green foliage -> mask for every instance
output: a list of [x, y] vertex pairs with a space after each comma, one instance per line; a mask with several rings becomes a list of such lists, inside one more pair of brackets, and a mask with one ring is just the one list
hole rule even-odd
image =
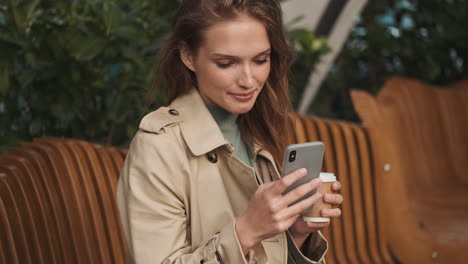
[[466, 27], [468, 23], [468, 1], [464, 0], [397, 0], [393, 1], [385, 0], [369, 1], [366, 7], [345, 46], [311, 108], [310, 112], [323, 116], [351, 120], [357, 120], [349, 95], [350, 89], [363, 89], [375, 95], [388, 77], [396, 75], [405, 76], [437, 85], [446, 85], [467, 77], [468, 71], [468, 31]]
[[0, 117], [1, 124], [0, 145], [13, 143], [19, 139], [27, 140], [39, 136], [62, 136], [80, 138], [111, 144], [124, 144], [136, 129], [136, 120], [145, 109], [142, 100], [152, 78], [152, 68], [158, 48], [169, 29], [169, 18], [175, 9], [177, 2], [144, 0], [136, 1], [101, 1], [95, 0], [67, 2], [63, 1], [23, 1], [9, 0], [1, 9], [4, 21], [0, 26], [0, 100], [3, 110]]
[[[153, 66], [160, 46], [170, 30], [170, 21], [178, 5], [178, 1], [124, 0], [1, 0], [0, 8], [0, 152], [4, 151], [7, 147], [35, 137], [47, 136], [80, 138], [97, 142], [121, 146], [127, 145], [137, 128], [138, 121], [149, 108], [143, 103], [146, 92], [152, 83], [153, 75]], [[300, 65], [295, 67], [301, 77], [293, 77], [297, 87], [305, 85], [305, 80], [322, 50], [323, 40], [318, 44], [310, 32], [295, 29], [290, 35], [291, 41], [296, 42], [296, 57]], [[158, 107], [165, 99], [159, 96], [152, 107]]]

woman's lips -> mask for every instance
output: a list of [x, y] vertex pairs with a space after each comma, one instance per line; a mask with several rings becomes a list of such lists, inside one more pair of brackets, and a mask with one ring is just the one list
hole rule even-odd
[[230, 95], [234, 97], [237, 100], [242, 102], [246, 102], [250, 101], [253, 97], [255, 93], [255, 90], [248, 93], [230, 93]]

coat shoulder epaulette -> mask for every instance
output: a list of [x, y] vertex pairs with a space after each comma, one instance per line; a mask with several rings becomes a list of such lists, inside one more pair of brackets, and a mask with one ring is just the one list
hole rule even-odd
[[162, 107], [144, 116], [140, 123], [139, 128], [144, 131], [158, 134], [164, 131], [164, 128], [172, 125], [177, 124], [183, 121], [183, 116], [177, 109], [165, 107]]

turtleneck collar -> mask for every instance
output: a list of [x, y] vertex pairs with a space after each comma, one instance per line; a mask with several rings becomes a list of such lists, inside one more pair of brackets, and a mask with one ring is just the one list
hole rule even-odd
[[234, 150], [235, 155], [246, 164], [253, 167], [253, 161], [252, 161], [249, 149], [243, 140], [241, 136], [240, 130], [237, 123], [237, 119], [239, 115], [231, 113], [220, 107], [212, 105], [207, 105], [208, 110], [209, 110], [219, 127], [226, 140], [230, 143]]
[[237, 119], [239, 115], [231, 113], [220, 107], [213, 105], [207, 105], [207, 107], [210, 112], [223, 133], [225, 136], [227, 132], [228, 133], [236, 133], [236, 129], [238, 131]]

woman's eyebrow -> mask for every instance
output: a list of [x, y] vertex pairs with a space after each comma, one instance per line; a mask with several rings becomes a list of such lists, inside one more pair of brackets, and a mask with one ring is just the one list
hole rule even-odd
[[268, 49], [260, 53], [255, 56], [256, 57], [263, 55], [266, 55], [270, 53], [271, 52], [271, 48]]
[[[231, 59], [239, 59], [237, 58], [239, 57], [226, 54], [219, 53], [215, 53], [211, 55], [214, 57], [224, 58]], [[271, 48], [270, 48], [266, 50], [261, 52], [254, 56], [254, 57], [263, 56], [261, 55], [266, 55], [271, 52]]]

